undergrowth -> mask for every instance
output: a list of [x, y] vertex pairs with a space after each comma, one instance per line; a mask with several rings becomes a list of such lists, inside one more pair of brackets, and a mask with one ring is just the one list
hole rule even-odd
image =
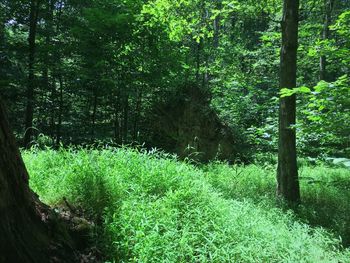
[[[320, 226], [326, 228], [342, 239], [342, 243], [346, 246], [350, 246], [350, 170], [345, 168], [333, 167], [329, 167], [321, 163], [317, 165], [309, 165], [305, 162], [300, 162], [299, 171], [301, 190], [302, 205], [296, 211], [298, 219], [313, 226]], [[243, 166], [231, 166], [213, 163], [203, 168], [209, 181], [214, 188], [223, 194], [224, 198], [240, 199], [238, 200], [249, 199], [255, 203], [263, 201], [272, 207], [276, 207], [275, 198], [276, 185], [275, 178], [276, 169], [275, 165], [266, 164], [262, 166], [255, 165]]]
[[[303, 206], [297, 214], [277, 207], [274, 202], [274, 168], [251, 165], [246, 167], [230, 166], [215, 163], [202, 167], [196, 167], [157, 152], [152, 154], [129, 149], [77, 150], [72, 149], [55, 151], [51, 150], [40, 151], [35, 150], [23, 152], [24, 159], [30, 174], [30, 186], [38, 193], [43, 201], [53, 206], [59, 204], [64, 197], [71, 203], [82, 208], [100, 224], [96, 240], [110, 262], [350, 262], [350, 251], [342, 249], [340, 241], [334, 234], [319, 227], [312, 227], [308, 224], [324, 225], [335, 232], [348, 235], [349, 201], [350, 197], [346, 190], [345, 184], [330, 186], [335, 181], [344, 180], [349, 182], [349, 173], [341, 169], [330, 169], [326, 167], [304, 167], [302, 172], [304, 177], [311, 177], [302, 181]], [[326, 217], [333, 222], [326, 222]]]

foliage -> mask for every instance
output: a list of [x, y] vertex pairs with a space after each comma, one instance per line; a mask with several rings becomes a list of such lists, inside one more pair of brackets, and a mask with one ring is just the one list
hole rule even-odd
[[[111, 261], [133, 262], [138, 261], [151, 262], [160, 260], [170, 262], [255, 262], [259, 261], [270, 262], [292, 261], [297, 262], [347, 262], [350, 257], [349, 252], [341, 250], [339, 241], [331, 234], [321, 228], [310, 227], [307, 223], [300, 222], [297, 214], [286, 212], [275, 206], [270, 197], [274, 195], [274, 181], [271, 168], [252, 165], [247, 167], [237, 166], [232, 167], [215, 163], [201, 168], [179, 162], [175, 158], [156, 151], [149, 153], [135, 150], [106, 148], [99, 150], [73, 149], [54, 151], [49, 149], [44, 151], [34, 150], [24, 152], [24, 158], [31, 175], [30, 184], [46, 203], [58, 204], [64, 196], [72, 204], [83, 207], [87, 213], [96, 218], [103, 216], [103, 223], [99, 232], [99, 246], [103, 247]], [[348, 171], [323, 167], [309, 167], [305, 166], [302, 173], [305, 178], [310, 177], [316, 180], [343, 180], [344, 183], [330, 187], [318, 183], [310, 184], [303, 180], [303, 191], [306, 210], [300, 215], [315, 224], [328, 223], [328, 227], [335, 231], [339, 230], [345, 239], [346, 221], [350, 196], [345, 193], [345, 184], [349, 180]], [[331, 173], [331, 177], [323, 177], [327, 173]], [[310, 219], [318, 219], [317, 223]], [[340, 229], [333, 228], [336, 224]]]
[[[87, 1], [45, 0], [38, 5], [38, 15], [34, 69], [35, 79], [33, 131], [37, 141], [40, 134], [51, 137], [54, 146], [106, 141], [118, 144], [138, 143], [150, 146], [158, 145], [153, 132], [157, 129], [152, 121], [157, 114], [158, 106], [172, 98], [184, 87], [192, 86], [207, 91], [211, 106], [216, 111], [222, 122], [229, 126], [239, 142], [249, 146], [236, 156], [243, 155], [247, 152], [272, 152], [276, 150], [279, 73], [279, 57], [281, 37], [280, 23], [282, 12], [282, 2], [274, 0], [255, 1], [227, 0], [214, 1], [160, 0], [138, 1], [101, 0]], [[317, 0], [301, 2], [298, 60], [298, 88], [292, 91], [284, 90], [284, 95], [298, 93], [298, 151], [304, 155], [333, 155], [347, 157], [349, 144], [348, 131], [348, 78], [342, 76], [349, 75], [349, 1], [335, 1], [336, 8], [328, 11], [325, 1]], [[1, 2], [0, 27], [0, 41], [2, 62], [0, 85], [1, 93], [7, 103], [12, 124], [19, 138], [25, 133], [23, 117], [26, 111], [28, 67], [29, 1], [15, 0]], [[325, 57], [325, 82], [320, 82], [320, 57]], [[315, 91], [320, 85], [327, 86], [320, 92]], [[329, 29], [328, 37], [323, 37], [325, 28]], [[324, 16], [329, 13], [328, 27]]]
[[[300, 111], [299, 136], [299, 140], [300, 144], [299, 149], [308, 154], [314, 154], [315, 147], [318, 154], [329, 155], [334, 155], [335, 152], [342, 153], [347, 156], [349, 152], [349, 147], [350, 117], [350, 84], [348, 76], [344, 75], [334, 82], [330, 83], [323, 81], [319, 82], [312, 90], [307, 87], [301, 87], [290, 89], [281, 89], [281, 97], [290, 96], [294, 94], [305, 94], [304, 99], [307, 103], [303, 105]], [[314, 147], [311, 151], [306, 149], [311, 145]], [[340, 145], [341, 149], [335, 149], [336, 145]], [[331, 145], [326, 145], [331, 143]]]

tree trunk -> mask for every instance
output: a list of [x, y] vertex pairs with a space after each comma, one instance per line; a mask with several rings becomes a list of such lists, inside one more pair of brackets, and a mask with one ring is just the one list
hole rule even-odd
[[116, 143], [120, 144], [121, 142], [120, 133], [121, 135], [120, 128], [120, 93], [119, 89], [116, 93], [116, 94], [114, 97], [114, 138]]
[[38, 200], [28, 187], [28, 175], [25, 167], [15, 143], [15, 139], [12, 133], [9, 129], [9, 126], [2, 103], [0, 101], [0, 197], [0, 209], [1, 213], [0, 222], [0, 245], [1, 249], [0, 258], [0, 262], [19, 262], [23, 263], [30, 262], [48, 262], [47, 256], [47, 250], [49, 246], [49, 236], [40, 211], [44, 206]]
[[139, 89], [137, 92], [137, 99], [136, 104], [135, 115], [133, 127], [133, 141], [136, 142], [138, 138], [138, 130], [139, 116], [141, 115], [142, 101], [142, 90], [144, 90], [144, 83], [142, 83], [142, 87], [140, 91]]
[[59, 75], [59, 103], [58, 120], [56, 132], [56, 147], [59, 147], [61, 140], [62, 135], [61, 134], [63, 109], [63, 80], [61, 75]]
[[2, 81], [0, 81], [0, 88], [2, 88], [2, 86], [6, 86], [7, 79], [6, 76], [6, 68], [5, 64], [7, 59], [6, 58], [6, 54], [5, 50], [6, 46], [5, 29], [6, 17], [4, 8], [0, 5], [0, 74]]
[[[323, 28], [322, 35], [322, 40], [326, 40], [329, 39], [330, 35], [330, 32], [329, 27], [331, 23], [331, 17], [334, 5], [334, 0], [324, 0], [325, 11], [325, 15]], [[320, 80], [324, 80], [326, 81], [328, 80], [326, 68], [327, 62], [325, 54], [320, 57]]]
[[56, 84], [54, 79], [54, 84], [53, 82], [51, 86], [50, 97], [51, 101], [50, 108], [50, 134], [53, 141], [55, 140], [55, 110], [56, 92]]
[[[296, 132], [294, 126], [296, 122], [296, 95], [285, 97], [280, 99], [279, 116], [279, 133], [278, 158], [277, 181], [277, 195], [290, 203], [300, 203], [300, 189], [299, 185], [297, 164], [296, 143]], [[296, 88], [297, 51], [298, 43], [298, 24], [299, 0], [284, 0], [282, 27], [282, 42], [280, 68], [280, 88]]]
[[199, 85], [200, 75], [200, 67], [201, 59], [200, 55], [201, 49], [201, 44], [202, 40], [201, 39], [199, 43], [195, 42], [196, 46], [196, 54], [195, 52], [196, 56], [196, 81], [197, 85]]
[[92, 143], [95, 139], [96, 119], [97, 110], [98, 98], [97, 92], [95, 86], [93, 89], [93, 109], [92, 114], [91, 133], [91, 137]]
[[27, 96], [27, 100], [25, 120], [25, 133], [23, 142], [25, 147], [29, 147], [32, 139], [33, 129], [34, 100], [34, 88], [35, 82], [34, 84], [35, 78], [34, 72], [35, 56], [35, 42], [36, 36], [38, 15], [39, 9], [39, 0], [32, 0], [30, 7], [30, 19], [29, 17], [30, 22], [28, 42], [29, 44], [29, 55], [28, 60], [29, 58], [28, 69], [28, 83], [26, 95]]
[[[48, 51], [44, 55], [44, 65], [43, 74], [45, 93], [50, 93], [50, 102], [47, 108], [50, 109], [49, 120], [49, 134], [54, 142], [55, 136], [55, 84], [50, 81], [50, 73], [49, 75], [50, 69], [50, 65], [52, 68], [52, 60]], [[46, 16], [45, 39], [45, 44], [47, 51], [52, 44], [51, 39], [53, 35], [53, 28], [54, 4], [55, 4], [53, 0], [48, 0], [46, 4]]]
[[128, 94], [126, 95], [125, 96], [123, 112], [123, 134], [122, 143], [127, 143], [128, 137], [128, 127], [129, 123], [128, 119], [129, 115], [129, 96]]

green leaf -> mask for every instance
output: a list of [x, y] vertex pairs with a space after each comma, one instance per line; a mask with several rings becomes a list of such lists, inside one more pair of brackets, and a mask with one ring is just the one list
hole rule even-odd
[[311, 91], [311, 89], [305, 86], [301, 86], [303, 87], [298, 88], [300, 93], [310, 93]]

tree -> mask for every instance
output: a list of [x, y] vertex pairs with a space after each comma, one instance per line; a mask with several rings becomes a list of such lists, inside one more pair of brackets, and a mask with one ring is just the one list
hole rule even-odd
[[[50, 208], [41, 202], [35, 193], [30, 190], [29, 183], [29, 176], [22, 159], [9, 124], [7, 115], [1, 97], [0, 99], [0, 209], [1, 213], [0, 220], [0, 262], [19, 262], [23, 263], [32, 262], [49, 262], [53, 257], [60, 262], [73, 262], [75, 257], [65, 258], [66, 253], [71, 256], [75, 245], [71, 235], [68, 233], [67, 228]], [[3, 5], [0, 5], [0, 74], [3, 87], [9, 85], [7, 79], [9, 79], [5, 65], [9, 67], [11, 63], [3, 52], [6, 40], [4, 21], [7, 21], [2, 16], [4, 13]]]
[[[0, 258], [0, 262], [19, 262], [23, 263], [32, 262], [49, 262], [49, 257], [54, 256], [58, 259], [62, 253], [57, 250], [54, 242], [60, 239], [60, 247], [71, 252], [72, 242], [62, 226], [57, 220], [48, 207], [41, 203], [35, 194], [30, 190], [28, 180], [28, 174], [15, 141], [15, 138], [9, 128], [9, 125], [2, 102], [0, 100], [0, 205], [1, 214], [0, 219], [0, 245], [1, 249]], [[74, 258], [73, 257], [64, 259], [64, 262], [71, 262]]]
[[40, 0], [31, 0], [30, 8], [29, 27], [29, 32], [28, 41], [29, 45], [28, 66], [28, 75], [27, 98], [27, 102], [25, 120], [25, 125], [24, 146], [26, 147], [30, 144], [32, 135], [33, 126], [34, 104], [34, 96], [35, 74], [34, 69], [36, 45], [35, 40], [36, 42], [36, 37], [38, 17], [39, 10]]
[[[6, 57], [5, 64], [0, 65], [5, 73], [0, 76], [0, 90], [9, 112], [9, 117], [16, 136], [21, 138], [26, 130], [26, 144], [31, 142], [40, 145], [60, 145], [88, 143], [99, 141], [120, 143], [144, 143], [150, 147], [158, 144], [158, 138], [154, 136], [154, 116], [158, 114], [157, 106], [176, 97], [184, 87], [198, 86], [209, 93], [212, 107], [218, 112], [220, 119], [231, 127], [235, 134], [235, 144], [241, 142], [250, 147], [239, 147], [241, 159], [251, 158], [258, 151], [277, 152], [278, 108], [275, 97], [279, 84], [279, 73], [280, 57], [276, 50], [280, 49], [281, 30], [278, 21], [282, 12], [282, 1], [275, 0], [249, 1], [196, 0], [192, 1], [174, 0], [125, 1], [107, 0], [77, 1], [57, 0], [2, 0], [0, 5], [4, 12], [0, 13], [2, 38], [6, 36], [5, 45], [1, 44], [1, 55]], [[341, 13], [349, 10], [350, 1], [322, 0], [308, 0], [303, 2], [300, 13], [298, 67], [299, 86], [314, 87], [320, 79], [333, 82], [349, 72], [348, 60], [349, 52], [346, 27], [339, 31], [335, 26]], [[343, 150], [348, 141], [345, 131], [336, 140], [326, 135], [324, 131], [346, 130], [332, 118], [328, 120], [334, 124], [325, 126], [314, 120], [309, 120], [304, 111], [309, 103], [301, 95], [298, 110], [298, 153], [310, 156], [325, 154], [324, 145], [328, 152], [346, 157]], [[347, 112], [338, 107], [332, 109], [342, 119], [346, 119]], [[28, 35], [35, 52], [31, 57], [30, 68], [28, 58], [29, 52]], [[311, 111], [326, 117], [325, 108], [316, 109]], [[27, 126], [19, 117], [27, 113]]]
[[[297, 164], [296, 143], [296, 133], [295, 129], [296, 117], [296, 96], [295, 94], [281, 98], [280, 97], [279, 116], [279, 133], [278, 156], [277, 181], [277, 195], [290, 203], [296, 203], [300, 202], [300, 189], [299, 185]], [[282, 45], [280, 57], [280, 87], [291, 89], [296, 88], [297, 53], [298, 43], [298, 26], [299, 0], [284, 0], [282, 27]]]
[[46, 228], [39, 212], [43, 207], [29, 188], [28, 181], [28, 175], [25, 167], [15, 143], [15, 139], [9, 129], [9, 126], [2, 103], [0, 102], [0, 175], [0, 207], [1, 211], [0, 224], [0, 246], [2, 250], [0, 257], [0, 262], [45, 262], [47, 256], [43, 251], [48, 248], [49, 240]]

